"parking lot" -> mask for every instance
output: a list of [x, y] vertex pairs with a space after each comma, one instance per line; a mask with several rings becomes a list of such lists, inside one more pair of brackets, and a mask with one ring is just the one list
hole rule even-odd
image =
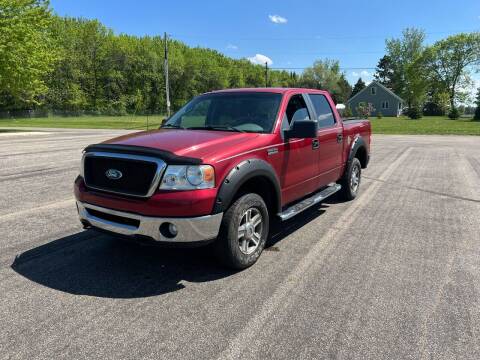
[[337, 358], [402, 359], [409, 358], [480, 359], [480, 137], [454, 136], [374, 136], [370, 166], [364, 173], [359, 197], [354, 202], [344, 203], [335, 198], [277, 227], [267, 249], [256, 265], [242, 272], [232, 272], [219, 267], [205, 249], [164, 249], [128, 243], [106, 235], [83, 230], [78, 222], [72, 191], [83, 147], [126, 132], [111, 130], [53, 130], [43, 133], [0, 134], [0, 358], [74, 358], [285, 359]]

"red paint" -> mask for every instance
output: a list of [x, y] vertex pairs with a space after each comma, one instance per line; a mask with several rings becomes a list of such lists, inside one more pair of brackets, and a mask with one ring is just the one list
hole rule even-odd
[[[166, 129], [135, 133], [111, 139], [105, 143], [143, 146], [167, 150], [181, 156], [200, 158], [204, 164], [211, 164], [215, 169], [217, 188], [205, 190], [158, 192], [148, 199], [138, 199], [97, 193], [86, 189], [82, 180], [75, 182], [75, 195], [78, 200], [104, 207], [152, 216], [161, 216], [184, 217], [207, 215], [212, 211], [218, 187], [233, 167], [244, 160], [254, 158], [266, 160], [274, 167], [281, 184], [281, 204], [285, 205], [302, 197], [331, 182], [337, 181], [342, 175], [349, 154], [351, 142], [358, 136], [362, 136], [370, 149], [370, 124], [368, 120], [351, 123], [343, 123], [328, 92], [318, 90], [274, 88], [270, 89], [236, 89], [227, 91], [246, 92], [274, 92], [283, 94], [281, 105], [273, 132], [269, 134], [241, 133], [222, 131]], [[298, 93], [322, 94], [326, 96], [334, 113], [336, 124], [332, 128], [318, 130], [317, 136], [321, 147], [316, 151], [312, 151], [312, 139], [292, 139], [287, 142], [283, 141], [280, 130], [281, 122], [290, 97]], [[278, 148], [278, 153], [274, 155], [267, 155], [267, 148]], [[337, 143], [337, 134], [343, 135], [343, 142]]]

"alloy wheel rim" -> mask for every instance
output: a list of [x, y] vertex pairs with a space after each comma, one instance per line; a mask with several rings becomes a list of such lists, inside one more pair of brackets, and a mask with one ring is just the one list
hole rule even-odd
[[257, 249], [259, 245], [261, 240], [261, 236], [263, 228], [263, 219], [261, 214], [259, 210], [255, 208], [249, 208], [242, 214], [240, 224], [238, 228], [238, 245], [240, 250], [243, 254], [248, 255], [252, 254]]
[[350, 187], [353, 193], [357, 193], [356, 192], [358, 189], [360, 181], [360, 170], [358, 166], [359, 165], [355, 165], [352, 170], [352, 172], [350, 182]]

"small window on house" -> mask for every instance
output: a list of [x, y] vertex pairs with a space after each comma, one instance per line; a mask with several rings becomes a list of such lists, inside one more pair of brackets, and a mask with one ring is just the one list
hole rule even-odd
[[374, 95], [376, 94], [376, 87], [371, 87], [371, 94]]
[[398, 104], [398, 109], [401, 110], [402, 108], [402, 104], [400, 101]]
[[387, 101], [383, 101], [381, 105], [382, 107], [382, 109], [388, 109], [389, 107], [389, 102]]

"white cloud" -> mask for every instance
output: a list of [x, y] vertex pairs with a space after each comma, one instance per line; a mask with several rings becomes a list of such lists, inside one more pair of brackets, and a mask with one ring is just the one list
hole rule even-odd
[[237, 46], [233, 44], [229, 44], [225, 47], [229, 50], [237, 50], [239, 49], [238, 46]]
[[365, 79], [366, 78], [371, 78], [373, 75], [374, 74], [366, 70], [362, 70], [361, 72], [353, 71], [352, 71], [351, 75], [356, 78], [361, 77]]
[[269, 18], [271, 22], [278, 24], [284, 24], [288, 22], [288, 20], [286, 18], [279, 15], [269, 15]]
[[273, 61], [268, 57], [264, 55], [260, 54], [256, 54], [255, 56], [246, 58], [251, 62], [251, 63], [256, 64], [264, 65], [266, 62], [269, 66], [273, 64]]

